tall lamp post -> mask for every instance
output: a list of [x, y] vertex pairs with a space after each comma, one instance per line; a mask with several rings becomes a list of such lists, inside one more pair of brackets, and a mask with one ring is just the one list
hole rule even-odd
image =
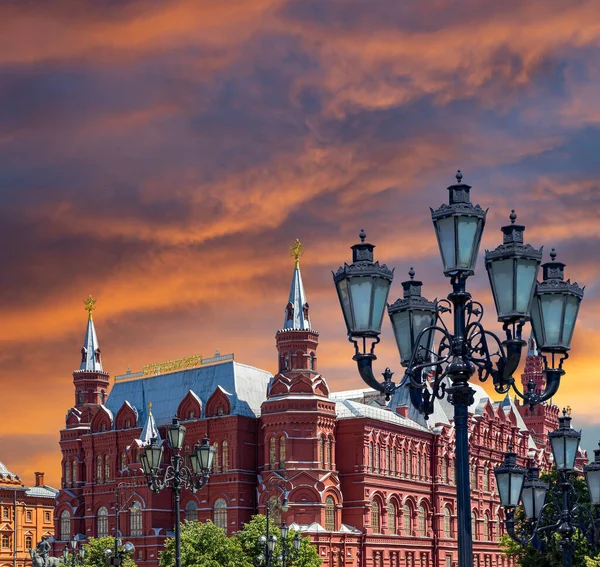
[[75, 537], [70, 541], [70, 545], [66, 546], [62, 552], [64, 564], [68, 564], [69, 555], [71, 558], [71, 566], [74, 567], [78, 564], [82, 564], [85, 556], [85, 548], [82, 546], [78, 548], [78, 541]]
[[185, 488], [194, 493], [199, 490], [207, 484], [215, 450], [211, 445], [208, 438], [204, 437], [201, 443], [196, 445], [190, 457], [191, 468], [184, 464], [184, 457], [181, 453], [186, 429], [176, 417], [167, 429], [168, 444], [172, 453], [170, 464], [162, 471], [160, 470], [163, 458], [164, 444], [158, 444], [156, 439], [152, 439], [150, 444], [142, 449], [140, 457], [143, 470], [150, 490], [156, 494], [167, 488], [171, 488], [174, 496], [175, 508], [175, 561], [176, 567], [181, 567], [180, 520], [180, 509], [181, 491]]
[[[444, 275], [449, 278], [453, 290], [446, 299], [430, 301], [421, 295], [422, 282], [414, 279], [414, 269], [409, 270], [410, 279], [402, 283], [403, 297], [387, 307], [405, 374], [401, 384], [407, 385], [412, 403], [426, 418], [433, 413], [435, 400], [446, 396], [454, 408], [456, 451], [459, 567], [472, 567], [472, 543], [469, 476], [468, 409], [474, 398], [469, 381], [476, 372], [481, 382], [491, 377], [497, 393], [507, 393], [511, 388], [532, 407], [556, 394], [563, 373], [562, 365], [567, 356], [583, 290], [576, 284], [564, 279], [564, 264], [555, 261], [556, 255], [552, 250], [551, 261], [543, 265], [543, 281], [535, 283], [543, 251], [523, 242], [524, 225], [514, 224], [517, 217], [513, 210], [510, 215], [511, 224], [502, 227], [503, 243], [494, 250], [485, 252], [485, 262], [499, 320], [507, 337], [503, 341], [482, 326], [483, 308], [466, 290], [467, 279], [474, 273], [487, 212], [470, 201], [470, 186], [463, 183], [460, 169], [456, 175], [457, 183], [449, 187], [449, 203], [430, 211], [442, 259]], [[398, 386], [392, 380], [393, 372], [387, 367], [380, 383], [373, 372], [375, 346], [379, 343], [383, 316], [394, 271], [374, 260], [373, 245], [365, 242], [366, 234], [361, 229], [359, 243], [352, 246], [353, 262], [340, 267], [333, 276], [350, 340], [354, 345], [359, 374], [367, 385], [384, 394], [388, 400]], [[542, 392], [536, 391], [532, 380], [524, 392], [519, 391], [512, 376], [519, 364], [523, 345], [523, 326], [530, 320], [536, 340], [545, 360], [546, 389]], [[443, 320], [446, 313], [453, 314], [452, 332]]]
[[[580, 504], [577, 493], [571, 481], [581, 435], [570, 426], [571, 418], [565, 410], [559, 420], [559, 428], [549, 434], [550, 442], [559, 478], [558, 482], [551, 487], [539, 478], [539, 468], [531, 465], [528, 470], [516, 464], [516, 455], [512, 450], [505, 454], [503, 465], [495, 469], [499, 496], [505, 512], [505, 525], [508, 536], [524, 548], [530, 543], [540, 551], [544, 551], [553, 534], [557, 534], [564, 567], [571, 567], [575, 548], [573, 537], [577, 529], [581, 532], [591, 547], [600, 546], [598, 508], [600, 504], [600, 449], [595, 451], [595, 461], [583, 468], [589, 492], [591, 507]], [[515, 519], [515, 512], [520, 503], [523, 507], [524, 521], [517, 530]], [[553, 496], [550, 502], [545, 502], [549, 493]]]

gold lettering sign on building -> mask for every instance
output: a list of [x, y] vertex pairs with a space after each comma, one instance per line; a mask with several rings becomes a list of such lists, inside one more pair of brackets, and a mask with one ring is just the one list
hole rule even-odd
[[193, 368], [199, 366], [202, 362], [202, 355], [193, 355], [190, 356], [164, 362], [145, 365], [142, 368], [143, 375], [158, 375], [179, 370], [183, 370]]

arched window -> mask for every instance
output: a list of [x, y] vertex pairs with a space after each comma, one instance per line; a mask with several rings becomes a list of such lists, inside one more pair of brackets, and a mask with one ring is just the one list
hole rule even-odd
[[483, 468], [483, 489], [485, 492], [489, 492], [489, 470], [487, 466]]
[[77, 405], [79, 405], [83, 404], [83, 396], [82, 392], [78, 390], [76, 395], [77, 397]]
[[328, 439], [328, 444], [327, 448], [328, 456], [328, 461], [331, 469], [333, 467], [334, 462], [333, 457], [333, 441], [334, 440]]
[[334, 500], [332, 496], [327, 496], [325, 502], [325, 529], [328, 531], [335, 531], [335, 504]]
[[72, 461], [72, 481], [74, 485], [77, 483], [78, 479], [78, 464], [76, 460]]
[[412, 477], [413, 472], [412, 453], [409, 449], [407, 456], [407, 476]]
[[130, 509], [130, 536], [133, 537], [138, 536], [138, 537], [143, 535], [142, 508], [141, 504], [136, 500], [132, 505]]
[[379, 444], [375, 444], [375, 461], [374, 465], [375, 473], [380, 473], [380, 448]]
[[474, 540], [478, 539], [477, 528], [477, 517], [475, 512], [473, 512], [471, 517], [472, 529], [472, 539]]
[[455, 463], [455, 459], [451, 459], [450, 466], [450, 480], [454, 483], [455, 483], [456, 477]]
[[408, 504], [405, 504], [403, 508], [404, 533], [409, 536], [412, 535], [412, 515], [410, 507]]
[[389, 446], [386, 445], [385, 450], [385, 462], [386, 472], [390, 472], [391, 471], [390, 452]]
[[63, 510], [60, 516], [60, 541], [69, 541], [71, 536], [71, 519], [70, 514], [67, 510]]
[[198, 520], [198, 515], [197, 504], [192, 499], [185, 505], [185, 517], [186, 521], [193, 521]]
[[275, 437], [271, 437], [269, 441], [269, 458], [270, 468], [275, 470], [277, 462], [276, 449], [276, 441]]
[[320, 436], [319, 437], [319, 453], [318, 457], [319, 461], [321, 467], [325, 468], [325, 445], [324, 438]]
[[224, 440], [222, 443], [222, 472], [227, 472], [229, 469], [229, 460], [228, 441]]
[[489, 517], [487, 513], [484, 514], [483, 523], [483, 540], [488, 541], [490, 540], [489, 527]]
[[380, 518], [380, 510], [378, 502], [375, 500], [373, 500], [371, 506], [371, 528], [375, 534], [381, 533]]
[[417, 464], [417, 477], [420, 478], [422, 477], [422, 461], [421, 456], [418, 452], [416, 456]]
[[111, 477], [111, 473], [110, 460], [109, 455], [106, 455], [104, 459], [105, 468], [104, 471], [104, 482], [109, 482]]
[[397, 448], [393, 447], [391, 453], [391, 474], [395, 476], [396, 474], [396, 462], [397, 456], [396, 449]]
[[325, 467], [323, 468], [330, 468], [331, 462], [331, 442], [329, 438], [328, 437], [325, 441], [325, 452], [324, 459]]
[[286, 437], [282, 435], [279, 440], [279, 450], [280, 468], [285, 468], [286, 460]]
[[27, 550], [32, 549], [33, 545], [32, 536], [26, 536], [25, 539], [25, 547]]
[[444, 537], [446, 538], [450, 538], [452, 537], [451, 526], [451, 512], [449, 508], [445, 506], [444, 511]]
[[212, 462], [213, 469], [213, 473], [218, 473], [219, 471], [219, 446], [218, 442], [214, 442], [213, 445], [214, 450], [213, 457], [213, 464]]
[[227, 531], [227, 504], [225, 500], [220, 498], [215, 501], [214, 506], [214, 517], [213, 521], [215, 525]]
[[100, 538], [108, 537], [108, 513], [107, 508], [103, 506], [98, 509], [97, 514], [97, 537]]
[[127, 467], [127, 459], [126, 452], [122, 452], [120, 456], [120, 468], [121, 470], [125, 470]]
[[426, 519], [425, 510], [423, 506], [419, 506], [418, 513], [418, 535], [422, 537], [426, 537]]
[[373, 472], [373, 461], [374, 453], [373, 444], [371, 441], [369, 444], [368, 464], [368, 468], [369, 472]]
[[103, 481], [103, 463], [102, 456], [98, 455], [96, 458], [96, 482], [98, 483], [102, 483]]
[[388, 529], [390, 534], [394, 535], [397, 533], [396, 520], [396, 508], [393, 502], [390, 502], [388, 506]]
[[71, 482], [71, 468], [70, 463], [69, 461], [65, 461], [64, 466], [64, 480], [65, 486], [69, 486]]
[[407, 463], [406, 452], [404, 451], [402, 452], [401, 467], [401, 472], [403, 475], [407, 474]]
[[471, 485], [472, 489], [476, 489], [477, 487], [477, 468], [475, 463], [473, 463], [471, 467]]

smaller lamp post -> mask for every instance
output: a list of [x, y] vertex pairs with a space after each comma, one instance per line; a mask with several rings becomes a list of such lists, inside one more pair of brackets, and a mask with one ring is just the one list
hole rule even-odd
[[[516, 464], [516, 454], [511, 451], [505, 454], [504, 464], [495, 469], [497, 483], [501, 504], [505, 511], [505, 524], [508, 535], [516, 542], [524, 547], [531, 543], [539, 551], [543, 552], [555, 533], [559, 536], [559, 548], [562, 555], [564, 567], [572, 567], [575, 543], [573, 537], [577, 530], [586, 538], [589, 545], [596, 548], [600, 547], [598, 508], [600, 504], [600, 449], [595, 451], [595, 462], [583, 467], [590, 495], [591, 507], [580, 504], [573, 484], [570, 479], [573, 473], [581, 435], [571, 427], [571, 418], [564, 409], [563, 416], [559, 418], [559, 428], [549, 434], [552, 451], [560, 480], [551, 487], [539, 478], [539, 468], [531, 466], [528, 471]], [[517, 530], [515, 519], [515, 510], [522, 502], [525, 520]], [[550, 501], [546, 502], [549, 493], [554, 496]]]
[[180, 518], [180, 502], [182, 489], [186, 488], [195, 493], [207, 484], [215, 451], [207, 437], [202, 440], [201, 444], [195, 446], [194, 450], [190, 456], [191, 469], [184, 465], [184, 458], [181, 452], [183, 446], [186, 428], [180, 424], [178, 419], [174, 418], [171, 425], [167, 429], [167, 435], [168, 443], [172, 453], [171, 462], [164, 470], [160, 471], [163, 459], [164, 444], [157, 444], [157, 439], [152, 439], [149, 445], [143, 448], [140, 457], [143, 470], [146, 476], [148, 486], [153, 493], [158, 493], [170, 486], [174, 496], [175, 528], [175, 567], [181, 567]]
[[71, 566], [74, 567], [78, 564], [82, 564], [85, 556], [85, 550], [83, 546], [78, 548], [78, 541], [75, 537], [70, 541], [70, 545], [65, 547], [62, 552], [64, 564], [68, 564], [68, 559], [71, 555]]
[[107, 565], [119, 566], [122, 565], [127, 556], [133, 555], [135, 552], [135, 546], [131, 542], [127, 542], [123, 545], [121, 545], [121, 541], [122, 540], [118, 539], [114, 550], [110, 548], [107, 548], [104, 553], [105, 553], [106, 561]]

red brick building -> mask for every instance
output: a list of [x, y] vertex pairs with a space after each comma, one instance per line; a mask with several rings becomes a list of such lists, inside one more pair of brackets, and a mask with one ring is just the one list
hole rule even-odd
[[[318, 332], [312, 328], [299, 266], [296, 261], [283, 328], [276, 332], [277, 370], [275, 374], [235, 362], [231, 354], [206, 360], [185, 359], [116, 377], [112, 387], [105, 371], [90, 310], [80, 367], [73, 374], [75, 405], [68, 411], [61, 439], [63, 478], [56, 509], [56, 550], [75, 534], [81, 539], [114, 534], [117, 516], [119, 533], [135, 544], [138, 565], [155, 565], [165, 537], [171, 535], [174, 521], [170, 491], [154, 495], [147, 488], [139, 463], [139, 447], [155, 435], [164, 435], [164, 428], [176, 415], [185, 423], [187, 451], [207, 433], [217, 450], [209, 485], [195, 495], [185, 491], [182, 498], [182, 519], [212, 520], [230, 533], [240, 529], [257, 511], [264, 513], [269, 479], [274, 474], [286, 478], [291, 506], [282, 518], [311, 537], [327, 567], [453, 567], [457, 560], [453, 407], [442, 401], [427, 423], [411, 406], [407, 390], [399, 387], [389, 404], [370, 389], [332, 393], [318, 367]], [[507, 398], [493, 402], [481, 387], [474, 385], [476, 392], [471, 421], [472, 497], [475, 567], [503, 567], [506, 563], [496, 544], [504, 529], [493, 473], [511, 442], [523, 465], [528, 457], [547, 467], [550, 456], [545, 449], [548, 432], [558, 425], [558, 407], [546, 404], [531, 412]], [[523, 382], [543, 383], [542, 363], [531, 341]]]

